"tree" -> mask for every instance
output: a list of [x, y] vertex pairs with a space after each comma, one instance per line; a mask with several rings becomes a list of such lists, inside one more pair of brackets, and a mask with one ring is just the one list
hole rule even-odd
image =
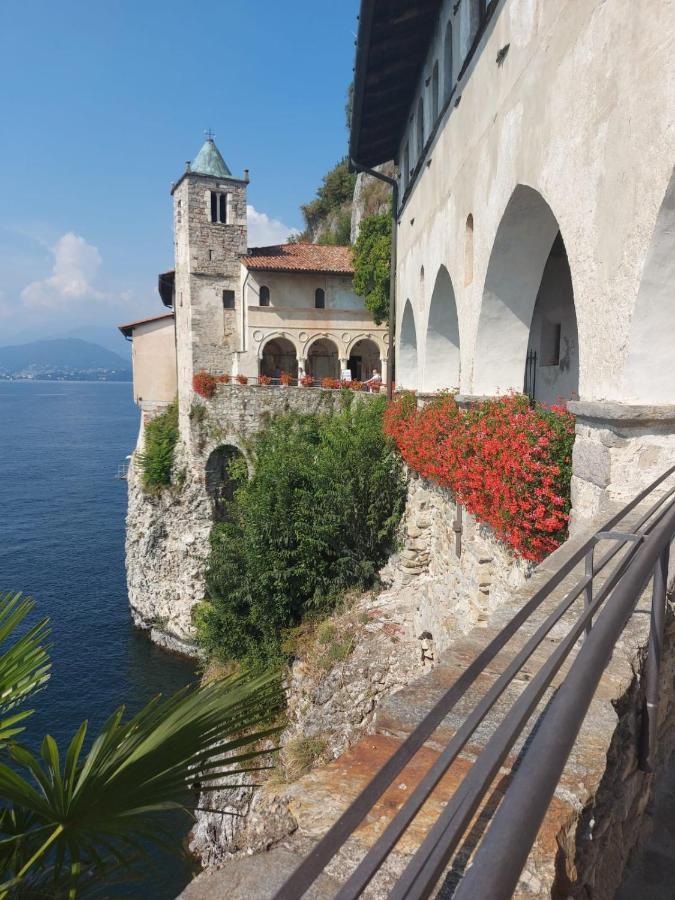
[[376, 324], [388, 321], [389, 309], [391, 247], [391, 215], [387, 212], [366, 217], [362, 220], [358, 237], [354, 246], [353, 255], [354, 275], [353, 284], [355, 292], [363, 298], [366, 308], [370, 310]]
[[[88, 723], [81, 724], [63, 755], [51, 735], [44, 738], [39, 757], [10, 739], [24, 728], [18, 725], [31, 711], [14, 712], [17, 704], [46, 683], [49, 665], [43, 642], [47, 633], [46, 619], [0, 654], [0, 730], [8, 760], [0, 763], [0, 867], [6, 881], [0, 884], [0, 897], [14, 896], [73, 897], [115, 870], [129, 871], [147, 856], [149, 843], [162, 844], [170, 834], [163, 820], [167, 812], [193, 808], [196, 787], [215, 787], [238, 773], [260, 770], [257, 758], [267, 752], [259, 743], [279, 730], [269, 725], [272, 716], [281, 708], [282, 694], [277, 675], [264, 674], [251, 678], [238, 674], [193, 689], [187, 688], [167, 699], [157, 697], [125, 722], [123, 706], [113, 713], [84, 753]], [[0, 597], [0, 643], [7, 641], [33, 607], [32, 601], [8, 594]]]

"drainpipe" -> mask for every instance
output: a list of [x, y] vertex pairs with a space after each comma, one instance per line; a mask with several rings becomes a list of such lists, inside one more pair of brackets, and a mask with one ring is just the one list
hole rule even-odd
[[392, 378], [394, 367], [394, 335], [396, 310], [395, 293], [396, 284], [397, 242], [398, 183], [396, 179], [360, 164], [354, 158], [350, 156], [350, 165], [355, 171], [362, 172], [387, 183], [392, 187], [392, 227], [390, 273], [390, 286], [388, 328], [388, 358], [386, 391], [388, 400], [392, 400]]

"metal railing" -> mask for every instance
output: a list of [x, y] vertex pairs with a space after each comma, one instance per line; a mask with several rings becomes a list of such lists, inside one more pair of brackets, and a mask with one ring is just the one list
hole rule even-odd
[[[475, 658], [318, 843], [276, 894], [277, 900], [297, 900], [307, 890], [401, 772], [502, 649], [581, 562], [585, 571], [519, 650], [462, 722], [435, 762], [336, 895], [336, 900], [360, 897], [459, 754], [525, 664], [547, 639], [553, 644], [550, 633], [581, 599], [583, 607], [543, 664], [502, 717], [481, 752], [398, 879], [389, 896], [395, 900], [426, 898], [432, 893], [470, 827], [497, 774], [575, 648], [579, 651], [537, 722], [537, 726], [507, 790], [485, 833], [480, 835], [471, 866], [465, 872], [454, 895], [457, 900], [508, 900], [512, 895], [612, 651], [653, 575], [652, 605], [640, 758], [643, 769], [651, 769], [656, 738], [659, 668], [664, 625], [669, 549], [675, 533], [675, 488], [663, 484], [675, 471], [675, 465], [637, 496], [573, 553]], [[654, 502], [629, 530], [616, 527], [643, 502]], [[594, 580], [622, 550], [623, 554], [598, 590]], [[608, 543], [607, 550], [598, 555], [599, 545]], [[657, 487], [664, 491], [655, 499]]]

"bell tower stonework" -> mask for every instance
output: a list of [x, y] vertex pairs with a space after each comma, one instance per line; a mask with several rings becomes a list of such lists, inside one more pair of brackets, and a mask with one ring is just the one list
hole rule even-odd
[[247, 251], [247, 178], [236, 178], [231, 173], [210, 135], [193, 161], [186, 164], [186, 170], [172, 189], [174, 209], [175, 285], [175, 312], [179, 409], [183, 434], [191, 401], [193, 374], [202, 369], [215, 374], [232, 371], [233, 353], [240, 347], [239, 325], [242, 299], [240, 258]]

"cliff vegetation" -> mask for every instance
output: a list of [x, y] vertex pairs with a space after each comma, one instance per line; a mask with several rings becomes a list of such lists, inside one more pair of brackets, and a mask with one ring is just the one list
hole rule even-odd
[[405, 499], [405, 484], [399, 455], [383, 431], [384, 397], [358, 403], [347, 393], [343, 410], [331, 415], [289, 413], [275, 418], [256, 439], [253, 449], [254, 473], [248, 480], [244, 468], [235, 466], [231, 473], [240, 480], [230, 508], [229, 520], [213, 526], [206, 580], [208, 597], [197, 613], [198, 640], [212, 658], [260, 663], [283, 658], [283, 633], [308, 618], [329, 614], [345, 590], [371, 586], [392, 550]]
[[165, 411], [150, 421], [145, 428], [144, 449], [137, 457], [141, 473], [141, 480], [144, 491], [152, 493], [172, 484], [172, 473], [175, 447], [178, 439], [178, 405], [176, 399]]

